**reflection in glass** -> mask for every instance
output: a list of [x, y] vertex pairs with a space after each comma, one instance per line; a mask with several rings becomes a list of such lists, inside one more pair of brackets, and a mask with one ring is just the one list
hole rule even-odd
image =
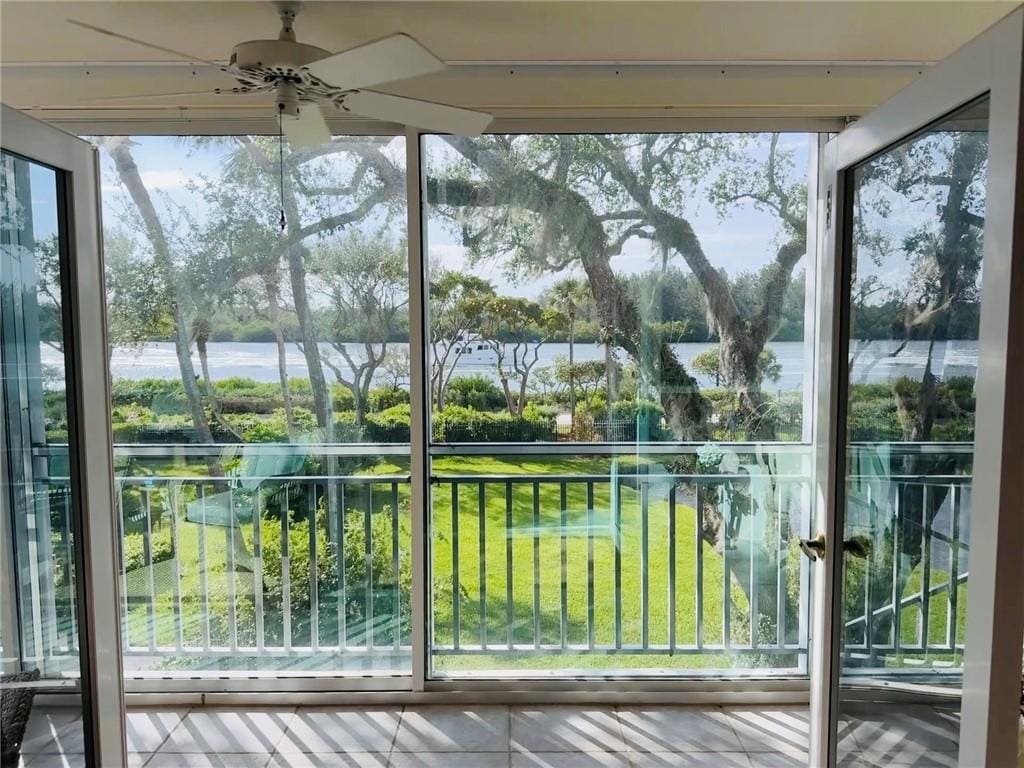
[[805, 569], [792, 543], [804, 526], [807, 472], [805, 400], [811, 360], [804, 330], [808, 136], [788, 134], [645, 134], [641, 135], [530, 135], [424, 138], [429, 307], [432, 509], [432, 661], [435, 674], [556, 669], [579, 675], [710, 672], [736, 674], [753, 668], [790, 672], [806, 663]]
[[[58, 172], [5, 152], [0, 155], [0, 396], [0, 495], [0, 690], [4, 699], [5, 728], [13, 726], [3, 739], [18, 738], [19, 723], [8, 723], [10, 702], [21, 698], [32, 702], [36, 691], [78, 692], [80, 671], [76, 589], [75, 530], [68, 450], [68, 408], [64, 370], [65, 353], [61, 277], [61, 241]], [[71, 696], [72, 705], [53, 708], [40, 704], [32, 705], [19, 750], [26, 765], [34, 756], [45, 753], [72, 767], [85, 765], [80, 701]]]
[[846, 407], [847, 489], [843, 591], [844, 622], [843, 674], [851, 686], [869, 686], [882, 680], [950, 687], [937, 706], [902, 707], [873, 703], [869, 692], [858, 695], [844, 688], [844, 714], [853, 719], [853, 740], [841, 743], [841, 751], [880, 744], [872, 734], [885, 731], [890, 758], [917, 757], [930, 751], [955, 753], [957, 747], [960, 673], [964, 648], [971, 499], [971, 479], [985, 199], [988, 102], [983, 99], [854, 169], [852, 183], [851, 278], [849, 300], [849, 381]]

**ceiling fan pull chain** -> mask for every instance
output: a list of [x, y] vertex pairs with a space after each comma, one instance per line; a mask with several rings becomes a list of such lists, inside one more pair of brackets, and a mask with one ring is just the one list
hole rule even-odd
[[279, 223], [282, 234], [286, 231], [287, 224], [284, 207], [284, 172], [283, 149], [283, 113], [279, 110], [278, 114], [279, 124], [279, 184], [280, 206], [280, 218]]

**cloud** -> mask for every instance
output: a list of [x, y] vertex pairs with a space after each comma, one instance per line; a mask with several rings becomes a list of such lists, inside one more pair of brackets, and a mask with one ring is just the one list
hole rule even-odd
[[190, 177], [180, 170], [158, 170], [142, 171], [140, 175], [144, 184], [150, 189], [162, 189], [166, 190], [175, 189], [182, 189], [191, 181]]
[[438, 243], [436, 244], [428, 244], [428, 256], [430, 265], [436, 269], [464, 270], [466, 262], [466, 248], [459, 244], [450, 244]]

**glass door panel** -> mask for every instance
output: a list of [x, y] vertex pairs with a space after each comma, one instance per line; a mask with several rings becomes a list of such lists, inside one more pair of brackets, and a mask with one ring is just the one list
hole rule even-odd
[[[0, 580], [0, 640], [2, 651], [4, 713], [4, 750], [19, 751], [25, 762], [45, 754], [67, 766], [85, 766], [80, 675], [76, 554], [79, 538], [73, 507], [80, 502], [70, 474], [68, 446], [69, 413], [62, 254], [67, 252], [60, 172], [4, 151], [0, 156], [0, 188], [3, 200], [0, 227], [0, 429], [3, 439], [0, 468], [0, 526], [2, 574]], [[61, 707], [33, 705], [26, 725], [6, 719], [8, 700], [33, 700], [38, 692], [73, 693]]]
[[876, 765], [878, 760], [948, 760], [955, 765], [959, 736], [959, 699], [965, 632], [976, 383], [978, 364], [989, 102], [984, 97], [848, 171], [848, 280], [845, 284], [847, 311], [842, 347], [848, 364], [840, 395], [841, 431], [845, 432], [845, 510], [843, 532], [840, 718], [850, 738], [839, 739], [839, 760], [850, 765]]

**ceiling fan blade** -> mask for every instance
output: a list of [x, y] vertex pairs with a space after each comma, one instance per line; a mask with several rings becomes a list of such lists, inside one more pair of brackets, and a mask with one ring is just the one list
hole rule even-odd
[[398, 34], [347, 50], [310, 63], [306, 67], [314, 76], [328, 84], [347, 89], [374, 85], [431, 73], [445, 68], [445, 64], [413, 38], [405, 34]]
[[221, 90], [217, 89], [208, 90], [142, 94], [92, 97], [84, 99], [77, 99], [75, 103], [97, 103], [143, 101], [190, 96], [215, 96], [232, 95], [236, 93], [230, 89]]
[[390, 122], [394, 122], [424, 129], [464, 136], [479, 136], [488, 126], [493, 118], [490, 114], [437, 103], [365, 90], [359, 90], [344, 96], [343, 107], [364, 116]]
[[225, 70], [230, 70], [226, 65], [198, 56], [155, 44], [126, 35], [102, 28], [80, 21], [72, 19], [65, 20], [71, 24], [103, 35], [134, 43], [138, 45], [169, 54], [188, 61], [206, 64]]
[[330, 142], [332, 138], [330, 130], [317, 105], [310, 103], [302, 103], [299, 109], [299, 116], [296, 118], [285, 115], [281, 117], [283, 131], [293, 149], [317, 146]]

